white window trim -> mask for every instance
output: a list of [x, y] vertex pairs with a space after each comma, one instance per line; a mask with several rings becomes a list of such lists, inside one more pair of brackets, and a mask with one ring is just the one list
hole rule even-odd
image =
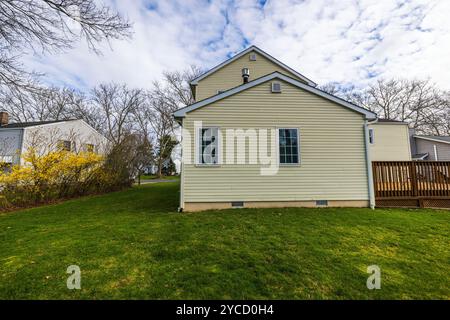
[[374, 145], [375, 141], [374, 128], [369, 128], [369, 143], [372, 145]]
[[[222, 162], [221, 151], [221, 141], [222, 139], [220, 127], [216, 126], [201, 126], [203, 127], [198, 127], [195, 133], [195, 165], [199, 167], [216, 167], [221, 166]], [[217, 163], [215, 164], [209, 164], [203, 163], [200, 161], [201, 149], [201, 145], [200, 141], [201, 135], [201, 130], [203, 129], [217, 129], [218, 134], [217, 141]]]
[[[287, 127], [276, 127], [276, 150], [277, 162], [279, 166], [286, 167], [294, 167], [301, 166], [301, 151], [300, 132], [300, 128], [298, 127], [293, 126], [289, 126]], [[298, 163], [280, 163], [280, 148], [279, 131], [282, 129], [293, 129], [297, 131], [297, 147]]]

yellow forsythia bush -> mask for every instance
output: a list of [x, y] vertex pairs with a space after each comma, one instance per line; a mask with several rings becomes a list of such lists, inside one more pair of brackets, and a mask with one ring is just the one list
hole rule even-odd
[[40, 156], [32, 147], [23, 155], [22, 160], [23, 165], [14, 165], [9, 172], [4, 170], [0, 175], [0, 207], [31, 205], [60, 199], [115, 190], [123, 186], [113, 171], [109, 170], [103, 157], [92, 152], [75, 153], [67, 151], [54, 151]]

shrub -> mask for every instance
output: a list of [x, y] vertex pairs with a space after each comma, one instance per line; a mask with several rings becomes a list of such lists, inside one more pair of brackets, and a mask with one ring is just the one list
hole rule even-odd
[[24, 165], [16, 165], [11, 168], [11, 172], [0, 173], [0, 207], [22, 206], [38, 204], [66, 198], [117, 190], [131, 185], [131, 180], [127, 177], [125, 161], [112, 161], [109, 155], [105, 158], [92, 152], [85, 152], [75, 153], [63, 150], [53, 151], [43, 155], [31, 148], [22, 157]]

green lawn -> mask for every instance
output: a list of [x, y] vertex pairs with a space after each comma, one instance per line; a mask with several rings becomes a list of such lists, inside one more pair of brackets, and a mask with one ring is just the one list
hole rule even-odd
[[[216, 211], [191, 214], [177, 214], [178, 182], [146, 185], [122, 192], [68, 201], [61, 204], [0, 215], [0, 298], [77, 299], [129, 298], [166, 299], [267, 299], [334, 299], [424, 298], [450, 299], [450, 212], [427, 210], [311, 209], [255, 209]], [[81, 267], [81, 290], [67, 290], [66, 285], [66, 267], [73, 264]], [[366, 288], [367, 266], [375, 264], [381, 267], [381, 290], [370, 291]]]

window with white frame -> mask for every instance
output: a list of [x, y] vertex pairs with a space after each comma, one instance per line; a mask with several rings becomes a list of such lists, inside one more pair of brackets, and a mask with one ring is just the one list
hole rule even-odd
[[199, 129], [198, 146], [199, 146], [198, 151], [199, 155], [198, 156], [198, 163], [206, 165], [214, 165], [219, 164], [219, 129], [212, 127], [206, 128], [204, 127]]
[[374, 144], [374, 130], [375, 129], [371, 128], [369, 130], [369, 142], [370, 144]]
[[299, 164], [299, 137], [297, 128], [280, 128], [278, 132], [279, 140], [279, 160], [280, 164]]

